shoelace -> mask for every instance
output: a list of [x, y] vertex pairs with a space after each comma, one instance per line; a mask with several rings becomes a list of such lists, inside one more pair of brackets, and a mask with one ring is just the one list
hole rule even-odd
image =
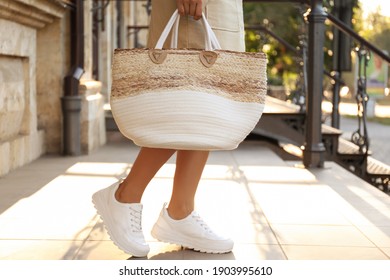
[[199, 225], [204, 228], [204, 230], [210, 233], [214, 233], [213, 232], [209, 227], [207, 223], [201, 218], [199, 214], [195, 213], [193, 213], [192, 216]]
[[141, 218], [142, 216], [142, 210], [140, 211], [138, 211], [130, 207], [129, 206], [130, 211], [130, 215], [131, 227], [132, 227], [134, 232], [141, 232], [142, 230]]

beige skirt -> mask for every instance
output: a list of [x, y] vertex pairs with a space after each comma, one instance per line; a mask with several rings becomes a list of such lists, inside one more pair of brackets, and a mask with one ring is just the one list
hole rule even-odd
[[[245, 51], [244, 27], [243, 16], [243, 9], [242, 0], [203, 0], [203, 10], [209, 23], [214, 31], [217, 37], [222, 49], [226, 50], [241, 51]], [[157, 41], [170, 17], [176, 9], [176, 0], [152, 0], [152, 10], [148, 41], [148, 47], [152, 48], [155, 47]], [[178, 48], [191, 48], [204, 49], [204, 38], [203, 27], [200, 21], [196, 21], [191, 17], [182, 17], [179, 26], [179, 37]], [[169, 48], [170, 37], [168, 38], [163, 48]]]

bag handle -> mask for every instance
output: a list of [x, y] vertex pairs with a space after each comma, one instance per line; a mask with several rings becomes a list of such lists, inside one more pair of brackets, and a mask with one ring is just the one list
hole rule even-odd
[[[171, 48], [177, 48], [178, 42], [178, 30], [179, 28], [180, 16], [177, 9], [171, 17], [164, 29], [156, 45], [155, 49], [162, 49], [163, 45], [167, 38], [172, 29]], [[204, 13], [202, 13], [202, 18], [201, 18], [203, 25], [205, 33], [205, 50], [210, 51], [218, 49], [221, 49], [220, 45], [214, 32], [211, 28], [205, 17]]]

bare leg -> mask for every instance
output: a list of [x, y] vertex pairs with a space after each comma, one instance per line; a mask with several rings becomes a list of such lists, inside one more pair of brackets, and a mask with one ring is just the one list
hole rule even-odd
[[177, 150], [164, 149], [142, 148], [141, 149], [128, 175], [121, 185], [116, 193], [116, 198], [119, 202], [128, 203], [140, 203], [143, 194], [145, 189], [157, 172], [168, 160]]
[[187, 217], [194, 209], [194, 200], [199, 181], [200, 179], [209, 154], [209, 151], [177, 151], [176, 168], [174, 179], [173, 189], [171, 199], [168, 207], [168, 211], [171, 218], [178, 220]]
[[152, 229], [152, 236], [159, 241], [171, 243], [194, 249], [196, 251], [211, 253], [226, 253], [232, 250], [234, 243], [231, 239], [221, 236], [214, 232], [212, 230], [199, 215], [191, 215], [194, 208], [194, 200], [200, 178], [207, 160], [209, 152], [205, 151], [178, 151], [176, 161], [176, 169], [171, 199], [167, 209], [163, 208], [157, 221]]

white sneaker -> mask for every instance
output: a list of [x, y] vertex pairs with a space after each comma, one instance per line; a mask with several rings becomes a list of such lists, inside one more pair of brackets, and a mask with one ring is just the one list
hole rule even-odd
[[234, 244], [232, 240], [228, 238], [220, 236], [213, 232], [209, 227], [195, 211], [185, 218], [181, 220], [174, 220], [169, 215], [166, 208], [166, 204], [165, 203], [160, 215], [151, 232], [153, 237], [161, 241], [176, 244], [205, 253], [226, 253], [231, 251]]
[[136, 257], [143, 257], [147, 255], [150, 249], [148, 244], [145, 241], [141, 225], [142, 221], [142, 204], [138, 203], [121, 203], [116, 200], [115, 193], [119, 186], [120, 182], [118, 182], [109, 187], [101, 190], [92, 195], [92, 200], [98, 213], [101, 217], [111, 239], [120, 249], [127, 253]]

